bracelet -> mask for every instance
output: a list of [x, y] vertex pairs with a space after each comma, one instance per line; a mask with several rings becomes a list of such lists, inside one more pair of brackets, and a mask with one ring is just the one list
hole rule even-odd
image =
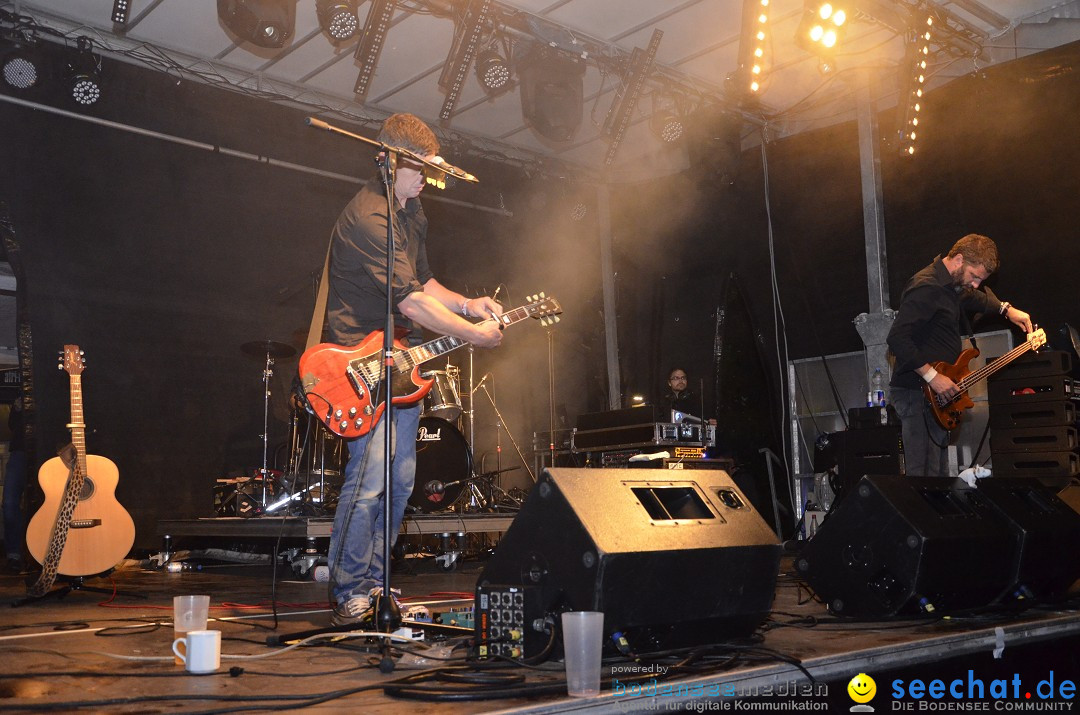
[[999, 312], [1000, 315], [1007, 315], [1007, 310], [1011, 307], [1011, 303], [1007, 301], [1002, 302]]
[[921, 375], [922, 379], [927, 383], [931, 383], [936, 376], [937, 378], [938, 372], [932, 366], [925, 374]]
[[469, 299], [465, 299], [462, 304], [461, 307], [461, 312], [463, 316], [468, 317], [467, 304], [469, 301]]

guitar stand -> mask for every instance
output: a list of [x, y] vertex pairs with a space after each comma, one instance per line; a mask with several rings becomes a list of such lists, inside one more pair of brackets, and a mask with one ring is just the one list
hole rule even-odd
[[57, 580], [65, 582], [62, 586], [54, 589], [40, 596], [27, 596], [16, 600], [10, 604], [13, 608], [48, 599], [61, 599], [74, 591], [86, 591], [108, 595], [123, 596], [131, 598], [145, 599], [149, 598], [145, 594], [113, 589], [90, 586], [85, 585], [85, 577], [65, 577]]

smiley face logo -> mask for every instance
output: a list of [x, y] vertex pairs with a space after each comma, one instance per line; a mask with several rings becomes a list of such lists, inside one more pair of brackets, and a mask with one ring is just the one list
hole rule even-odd
[[867, 703], [873, 699], [876, 693], [876, 683], [870, 676], [864, 673], [860, 673], [852, 678], [847, 687], [848, 694], [854, 702], [861, 704]]

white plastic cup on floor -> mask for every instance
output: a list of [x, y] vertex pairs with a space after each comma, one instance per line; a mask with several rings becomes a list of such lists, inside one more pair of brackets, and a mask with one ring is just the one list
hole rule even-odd
[[[174, 597], [173, 601], [174, 607], [174, 639], [182, 639], [187, 632], [207, 629], [210, 595], [184, 595]], [[180, 665], [184, 663], [179, 654], [175, 654], [174, 664]], [[187, 647], [182, 641], [181, 646]]]
[[561, 614], [568, 695], [574, 697], [590, 697], [598, 695], [600, 691], [601, 661], [604, 616], [603, 612], [585, 611], [574, 611]]

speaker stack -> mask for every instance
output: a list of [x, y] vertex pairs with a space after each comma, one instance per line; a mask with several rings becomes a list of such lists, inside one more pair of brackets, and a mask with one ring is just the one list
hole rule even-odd
[[1080, 574], [1080, 514], [1037, 479], [991, 477], [970, 488], [964, 481], [930, 477], [868, 476], [859, 481], [852, 495], [840, 502], [796, 560], [796, 569], [834, 614], [867, 618], [930, 615], [1002, 605], [1012, 607], [1059, 600]]
[[603, 611], [606, 639], [619, 632], [634, 651], [643, 652], [716, 642], [752, 633], [771, 610], [781, 551], [777, 538], [725, 471], [700, 470], [684, 475], [637, 469], [610, 470], [554, 468], [545, 470], [483, 570], [476, 587], [476, 626], [481, 655], [532, 658], [551, 652], [559, 613], [569, 610]]
[[988, 392], [992, 463], [994, 476], [1044, 477], [1065, 481], [1080, 474], [1080, 454], [1078, 448], [1077, 409], [1080, 399], [1070, 374], [1072, 358], [1065, 352], [1048, 350], [1037, 353], [1028, 353], [1003, 369], [988, 382]]

